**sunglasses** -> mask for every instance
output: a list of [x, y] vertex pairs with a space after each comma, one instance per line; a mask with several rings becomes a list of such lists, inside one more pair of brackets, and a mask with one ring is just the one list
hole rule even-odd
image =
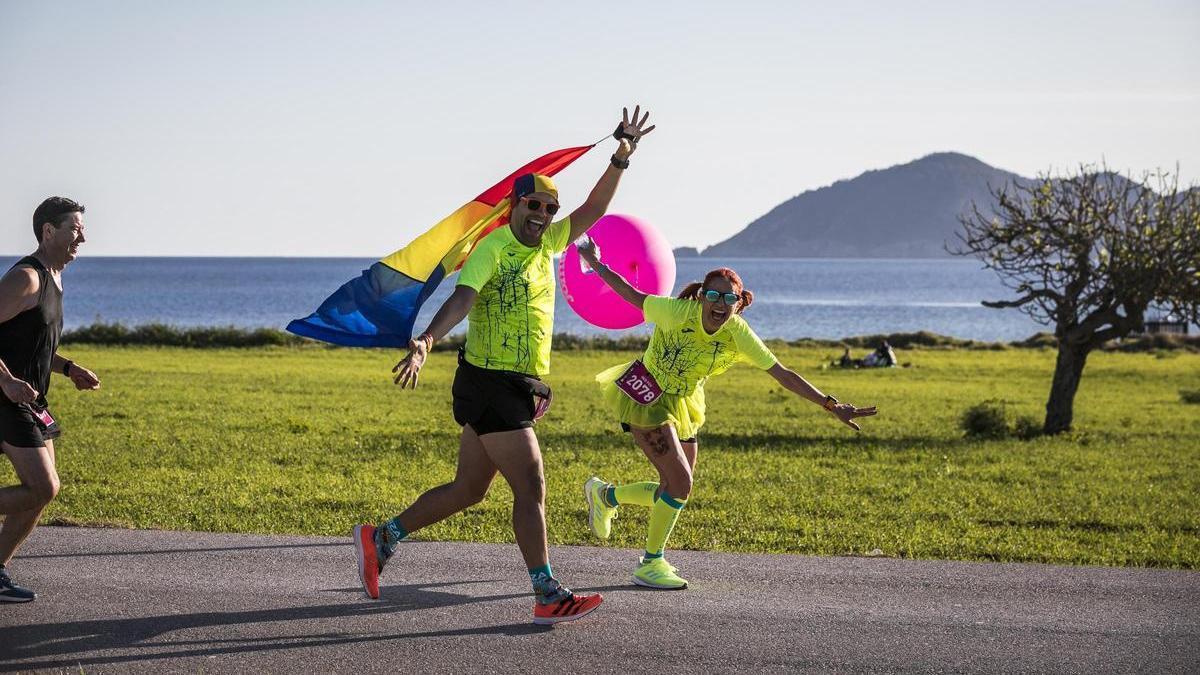
[[546, 213], [551, 216], [555, 215], [558, 211], [560, 207], [559, 204], [550, 202], [544, 202], [540, 200], [527, 198], [523, 197], [522, 199], [531, 211], [540, 211], [544, 204]]
[[702, 296], [706, 302], [715, 303], [723, 299], [725, 304], [729, 306], [735, 306], [741, 299], [738, 294], [730, 293], [724, 293], [714, 290], [704, 290]]

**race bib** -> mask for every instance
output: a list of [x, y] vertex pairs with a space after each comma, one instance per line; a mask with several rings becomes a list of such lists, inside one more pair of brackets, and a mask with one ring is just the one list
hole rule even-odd
[[643, 405], [653, 404], [663, 393], [662, 389], [641, 360], [635, 360], [630, 366], [615, 382], [616, 386], [624, 393], [636, 402]]

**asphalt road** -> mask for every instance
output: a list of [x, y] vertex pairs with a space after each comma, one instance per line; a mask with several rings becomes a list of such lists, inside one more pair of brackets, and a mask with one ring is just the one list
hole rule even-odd
[[382, 600], [370, 602], [358, 587], [350, 538], [313, 538], [41, 527], [9, 567], [16, 578], [41, 593], [36, 603], [0, 606], [0, 672], [28, 670], [196, 672], [645, 672], [658, 673], [856, 671], [975, 672], [1200, 672], [1200, 572], [848, 558], [672, 552], [670, 558], [693, 585], [683, 592], [652, 591], [628, 583], [635, 551], [585, 547], [560, 547], [551, 554], [556, 573], [576, 589], [603, 592], [607, 601], [597, 612], [578, 622], [548, 628], [532, 626], [528, 582], [514, 545], [407, 542], [382, 576]]

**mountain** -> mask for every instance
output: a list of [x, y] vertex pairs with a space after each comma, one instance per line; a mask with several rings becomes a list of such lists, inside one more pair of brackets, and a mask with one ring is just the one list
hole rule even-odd
[[944, 243], [954, 241], [954, 233], [960, 228], [957, 218], [974, 200], [982, 209], [992, 202], [987, 187], [998, 187], [1013, 180], [1024, 181], [1019, 175], [998, 169], [963, 153], [935, 153], [903, 165], [866, 172], [856, 177], [798, 195], [782, 203], [732, 237], [703, 250], [702, 256], [754, 257], [945, 257]]

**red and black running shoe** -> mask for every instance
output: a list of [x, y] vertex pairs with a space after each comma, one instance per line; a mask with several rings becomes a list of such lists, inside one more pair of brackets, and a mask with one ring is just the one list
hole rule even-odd
[[375, 540], [376, 526], [366, 524], [354, 526], [353, 533], [359, 576], [364, 590], [371, 599], [380, 599], [379, 580], [380, 566], [378, 561]]
[[534, 618], [533, 623], [539, 625], [548, 625], [580, 619], [598, 608], [603, 601], [602, 594], [578, 594], [569, 592], [562, 598], [549, 604], [536, 603], [534, 607]]

